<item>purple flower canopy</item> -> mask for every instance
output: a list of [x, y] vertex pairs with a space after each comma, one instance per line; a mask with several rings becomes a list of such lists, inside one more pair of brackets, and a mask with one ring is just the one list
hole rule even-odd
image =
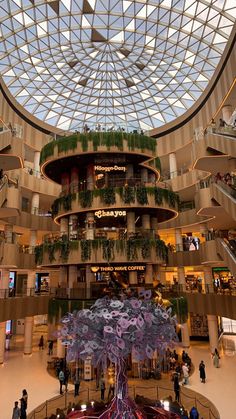
[[80, 358], [84, 360], [90, 356], [94, 365], [102, 364], [105, 368], [107, 359], [113, 363], [118, 364], [121, 358], [126, 359], [131, 352], [136, 361], [141, 361], [147, 358], [152, 358], [155, 350], [160, 354], [164, 352], [168, 345], [177, 340], [175, 329], [176, 320], [171, 315], [171, 308], [166, 309], [155, 303], [151, 298], [151, 293], [146, 292], [143, 300], [135, 298], [129, 298], [121, 300], [113, 298], [105, 297], [97, 300], [93, 306], [89, 309], [85, 309], [68, 314], [61, 319], [62, 327], [59, 335], [63, 344], [67, 344], [67, 359], [70, 361]]

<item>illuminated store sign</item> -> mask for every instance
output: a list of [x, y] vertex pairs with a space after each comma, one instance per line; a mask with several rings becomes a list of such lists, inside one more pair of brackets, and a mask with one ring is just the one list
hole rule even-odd
[[130, 266], [122, 265], [120, 266], [107, 266], [103, 267], [93, 266], [92, 265], [91, 270], [93, 273], [100, 272], [109, 272], [128, 271], [145, 271], [145, 266], [141, 265], [132, 265]]
[[95, 216], [98, 218], [107, 217], [113, 217], [118, 218], [116, 217], [126, 216], [126, 211], [116, 210], [113, 211], [99, 210], [95, 212]]
[[112, 171], [121, 171], [125, 172], [126, 171], [126, 167], [122, 166], [116, 166], [118, 165], [110, 166], [101, 166], [97, 165], [96, 167], [95, 165], [95, 171], [109, 172]]

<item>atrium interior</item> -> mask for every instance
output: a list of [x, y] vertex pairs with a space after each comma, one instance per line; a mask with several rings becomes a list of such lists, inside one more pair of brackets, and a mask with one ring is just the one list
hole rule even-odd
[[[236, 4], [230, 0], [1, 0], [0, 6], [0, 336], [1, 393], [3, 401], [2, 419], [42, 419], [95, 417], [108, 418], [125, 416], [99, 416], [116, 393], [114, 385], [119, 374], [110, 360], [103, 372], [99, 365], [94, 366], [92, 356], [69, 359], [70, 342], [65, 342], [61, 320], [67, 314], [79, 310], [89, 314], [97, 300], [105, 296], [115, 304], [131, 301], [145, 305], [149, 295], [170, 316], [169, 306], [176, 317], [175, 332], [179, 339], [163, 353], [155, 352], [145, 360], [136, 358], [134, 347], [126, 360], [129, 395], [142, 410], [142, 416], [127, 416], [131, 418], [233, 419], [236, 345], [236, 156]], [[105, 312], [106, 326], [110, 328], [116, 314]], [[199, 363], [205, 362], [206, 380], [199, 376]], [[11, 417], [15, 401], [19, 402], [20, 412]], [[29, 399], [26, 403], [21, 389], [27, 389]], [[60, 371], [66, 375], [60, 387]], [[185, 364], [188, 368], [188, 378], [184, 374]], [[146, 339], [140, 334], [140, 343]]]

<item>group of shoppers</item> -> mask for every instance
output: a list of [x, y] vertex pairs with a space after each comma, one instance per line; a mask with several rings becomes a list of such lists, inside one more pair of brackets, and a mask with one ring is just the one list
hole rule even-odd
[[22, 396], [20, 399], [20, 408], [18, 401], [15, 401], [12, 415], [12, 419], [26, 419], [27, 417], [27, 412], [26, 414], [28, 402], [28, 395], [26, 389], [23, 389], [22, 392]]

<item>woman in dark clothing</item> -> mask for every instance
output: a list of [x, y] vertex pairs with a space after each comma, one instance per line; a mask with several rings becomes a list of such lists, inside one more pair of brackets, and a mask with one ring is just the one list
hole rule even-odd
[[20, 400], [21, 404], [20, 409], [20, 417], [21, 419], [25, 419], [27, 418], [26, 413], [26, 406], [24, 398], [22, 397]]
[[206, 376], [205, 369], [205, 365], [203, 361], [201, 361], [199, 365], [199, 369], [201, 382], [205, 383]]
[[178, 403], [180, 400], [180, 390], [179, 379], [179, 375], [176, 373], [175, 372], [173, 376], [174, 388], [175, 395], [175, 399]]

